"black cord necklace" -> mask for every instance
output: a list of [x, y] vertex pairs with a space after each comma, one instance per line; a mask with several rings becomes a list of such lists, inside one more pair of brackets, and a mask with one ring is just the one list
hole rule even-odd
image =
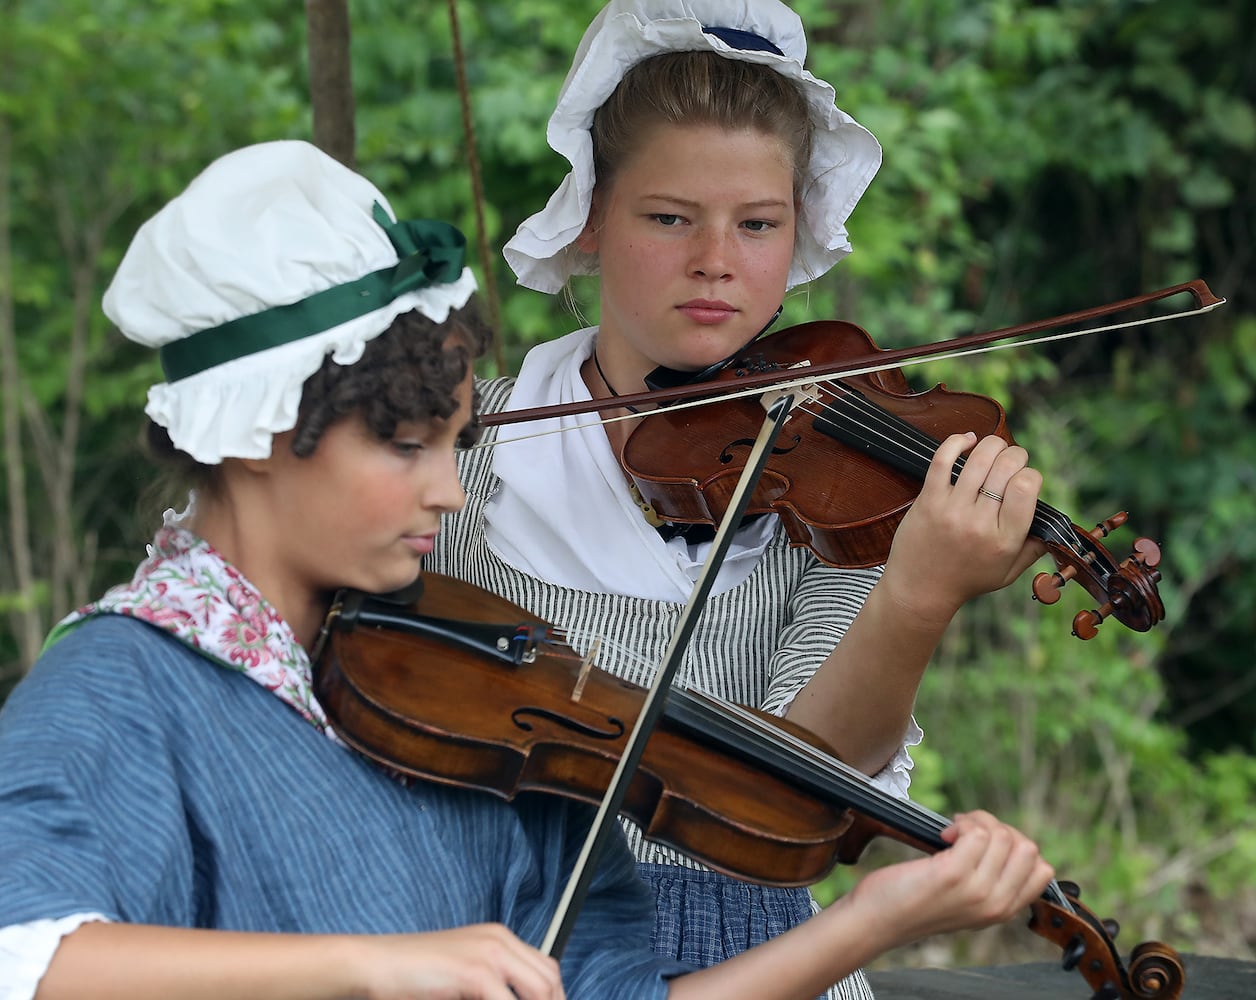
[[[619, 394], [609, 382], [602, 368], [595, 348], [593, 352], [593, 358], [596, 369], [605, 386], [610, 393], [612, 397], [617, 397]], [[636, 414], [640, 412], [636, 407], [630, 406], [622, 407], [631, 413]]]

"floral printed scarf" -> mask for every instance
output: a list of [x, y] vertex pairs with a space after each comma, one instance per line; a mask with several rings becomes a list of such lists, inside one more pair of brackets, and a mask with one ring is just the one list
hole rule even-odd
[[57, 625], [47, 640], [49, 645], [85, 619], [102, 614], [128, 615], [161, 629], [224, 668], [241, 672], [274, 694], [330, 738], [338, 742], [323, 709], [314, 696], [310, 660], [286, 622], [247, 579], [206, 542], [183, 526], [193, 510], [191, 503], [181, 515], [170, 509], [131, 582], [110, 589], [97, 601], [80, 608]]

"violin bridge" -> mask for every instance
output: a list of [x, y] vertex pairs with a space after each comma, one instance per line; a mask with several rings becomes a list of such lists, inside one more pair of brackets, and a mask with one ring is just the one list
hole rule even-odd
[[571, 701], [578, 702], [581, 698], [596, 657], [600, 649], [601, 638], [595, 638], [587, 652], [582, 659], [580, 668], [578, 672], [576, 681], [571, 694]]
[[[805, 404], [818, 401], [820, 397], [820, 388], [814, 383], [807, 383], [786, 388], [772, 388], [763, 393], [760, 398], [760, 402], [766, 412], [783, 396], [789, 394], [795, 397], [792, 410], [796, 410]], [[805, 359], [788, 366], [783, 370], [789, 370], [810, 367], [811, 362]]]

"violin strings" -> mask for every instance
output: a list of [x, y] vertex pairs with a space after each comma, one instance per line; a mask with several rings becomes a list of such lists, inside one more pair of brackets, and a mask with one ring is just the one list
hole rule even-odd
[[[847, 431], [865, 432], [862, 439], [852, 432], [847, 443], [865, 450], [875, 447], [885, 454], [900, 456], [910, 468], [904, 470], [922, 479], [939, 445], [938, 441], [908, 422], [873, 402], [852, 387], [837, 382], [826, 386], [828, 394], [835, 402], [829, 403], [817, 396], [815, 403], [823, 409], [818, 414], [806, 402], [799, 407], [818, 419], [825, 418], [826, 422]], [[1040, 500], [1035, 507], [1034, 524], [1040, 537], [1070, 549], [1077, 557], [1084, 558], [1077, 534], [1068, 518]], [[954, 465], [956, 470], [962, 469], [966, 461], [961, 455]]]
[[[738, 705], [698, 692], [677, 689], [669, 700], [669, 716], [674, 702], [676, 709], [686, 709], [692, 715], [691, 724], [699, 725], [707, 735], [742, 747], [747, 745], [762, 754], [775, 755], [782, 770], [787, 770], [789, 765], [807, 764], [812, 782], [823, 786], [823, 790], [838, 796], [843, 804], [876, 811], [878, 818], [924, 840], [935, 839], [949, 823], [947, 819], [908, 800], [896, 798], [874, 786], [869, 778], [839, 759], [768, 723]], [[791, 751], [791, 756], [781, 757], [781, 751]]]
[[[952, 823], [949, 819], [908, 799], [900, 799], [878, 788], [868, 776], [809, 742], [779, 728], [738, 705], [700, 692], [675, 689], [669, 697], [668, 714], [674, 721], [679, 716], [688, 716], [687, 722], [718, 741], [737, 738], [760, 755], [759, 760], [788, 773], [788, 765], [805, 764], [813, 783], [822, 786], [811, 790], [833, 794], [840, 804], [860, 810], [900, 832], [914, 836], [926, 843], [942, 844], [939, 834]], [[1076, 912], [1058, 882], [1053, 879], [1041, 896], [1070, 913]]]
[[[866, 412], [879, 411], [879, 422], [897, 433], [879, 432], [885, 447], [900, 447], [899, 454], [905, 454], [920, 462], [918, 475], [922, 478], [937, 446], [937, 441], [901, 419], [871, 402], [836, 378], [822, 382], [835, 397], [842, 392], [852, 399], [857, 398]], [[1038, 527], [1038, 536], [1068, 549], [1079, 559], [1091, 558], [1105, 563], [1105, 570], [1110, 573], [1114, 571], [1091, 546], [1084, 549], [1069, 519], [1059, 511], [1040, 501], [1036, 505], [1033, 524]], [[637, 413], [548, 428], [503, 439], [481, 440], [467, 450], [496, 447], [514, 441], [523, 441], [574, 430], [584, 430], [630, 419], [640, 419]], [[739, 390], [720, 397], [720, 401], [734, 400], [748, 396], [762, 395], [762, 389]], [[791, 389], [817, 385], [804, 377], [779, 385], [777, 389]], [[676, 410], [702, 405], [714, 400], [695, 400], [668, 408]], [[901, 435], [909, 435], [920, 450], [911, 451], [911, 441], [903, 445]], [[828, 415], [840, 413], [838, 408], [821, 403]], [[872, 433], [876, 430], [869, 422], [858, 426]], [[818, 417], [805, 403], [798, 408]], [[956, 463], [956, 468], [963, 468], [963, 456]], [[869, 372], [883, 370], [873, 367]]]
[[[743, 707], [696, 690], [675, 687], [668, 693], [666, 715], [670, 720], [694, 729], [723, 745], [759, 754], [757, 759], [786, 774], [799, 775], [799, 767], [806, 768], [801, 780], [812, 785], [812, 792], [833, 795], [839, 805], [860, 810], [895, 829], [934, 846], [941, 845], [941, 833], [951, 820], [908, 799], [900, 799], [878, 788], [869, 777], [811, 743], [768, 722]], [[1044, 898], [1072, 913], [1074, 909], [1055, 879], [1042, 894]], [[555, 629], [555, 635], [589, 638], [582, 630]]]

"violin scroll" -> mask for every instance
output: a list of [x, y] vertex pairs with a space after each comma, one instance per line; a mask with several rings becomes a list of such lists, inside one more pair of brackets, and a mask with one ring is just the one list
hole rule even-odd
[[1159, 942], [1142, 942], [1132, 950], [1128, 969], [1133, 996], [1140, 998], [1167, 998], [1173, 1000], [1180, 995], [1185, 979], [1184, 968], [1175, 950]]
[[1061, 590], [1068, 581], [1076, 579], [1092, 597], [1101, 602], [1100, 607], [1079, 612], [1073, 620], [1073, 634], [1083, 640], [1093, 638], [1103, 620], [1111, 616], [1135, 631], [1147, 631], [1164, 618], [1164, 607], [1155, 584], [1162, 578], [1158, 568], [1162, 551], [1157, 543], [1146, 537], [1135, 540], [1133, 553], [1118, 565], [1100, 541], [1128, 520], [1128, 512], [1120, 511], [1087, 532], [1073, 524], [1072, 531], [1055, 538], [1044, 534], [1048, 549], [1057, 565], [1055, 573], [1038, 573], [1033, 582], [1033, 598], [1045, 604], [1052, 604], [1059, 600]]
[[1132, 949], [1128, 966], [1122, 962], [1114, 943], [1119, 928], [1115, 921], [1101, 921], [1079, 901], [1080, 891], [1075, 883], [1059, 882], [1057, 886], [1063, 892], [1052, 900], [1050, 892], [1032, 904], [1029, 929], [1062, 948], [1062, 967], [1067, 971], [1077, 970], [1094, 991], [1092, 1000], [1179, 1000], [1185, 981], [1185, 972], [1180, 957], [1174, 949], [1160, 942], [1142, 942]]

